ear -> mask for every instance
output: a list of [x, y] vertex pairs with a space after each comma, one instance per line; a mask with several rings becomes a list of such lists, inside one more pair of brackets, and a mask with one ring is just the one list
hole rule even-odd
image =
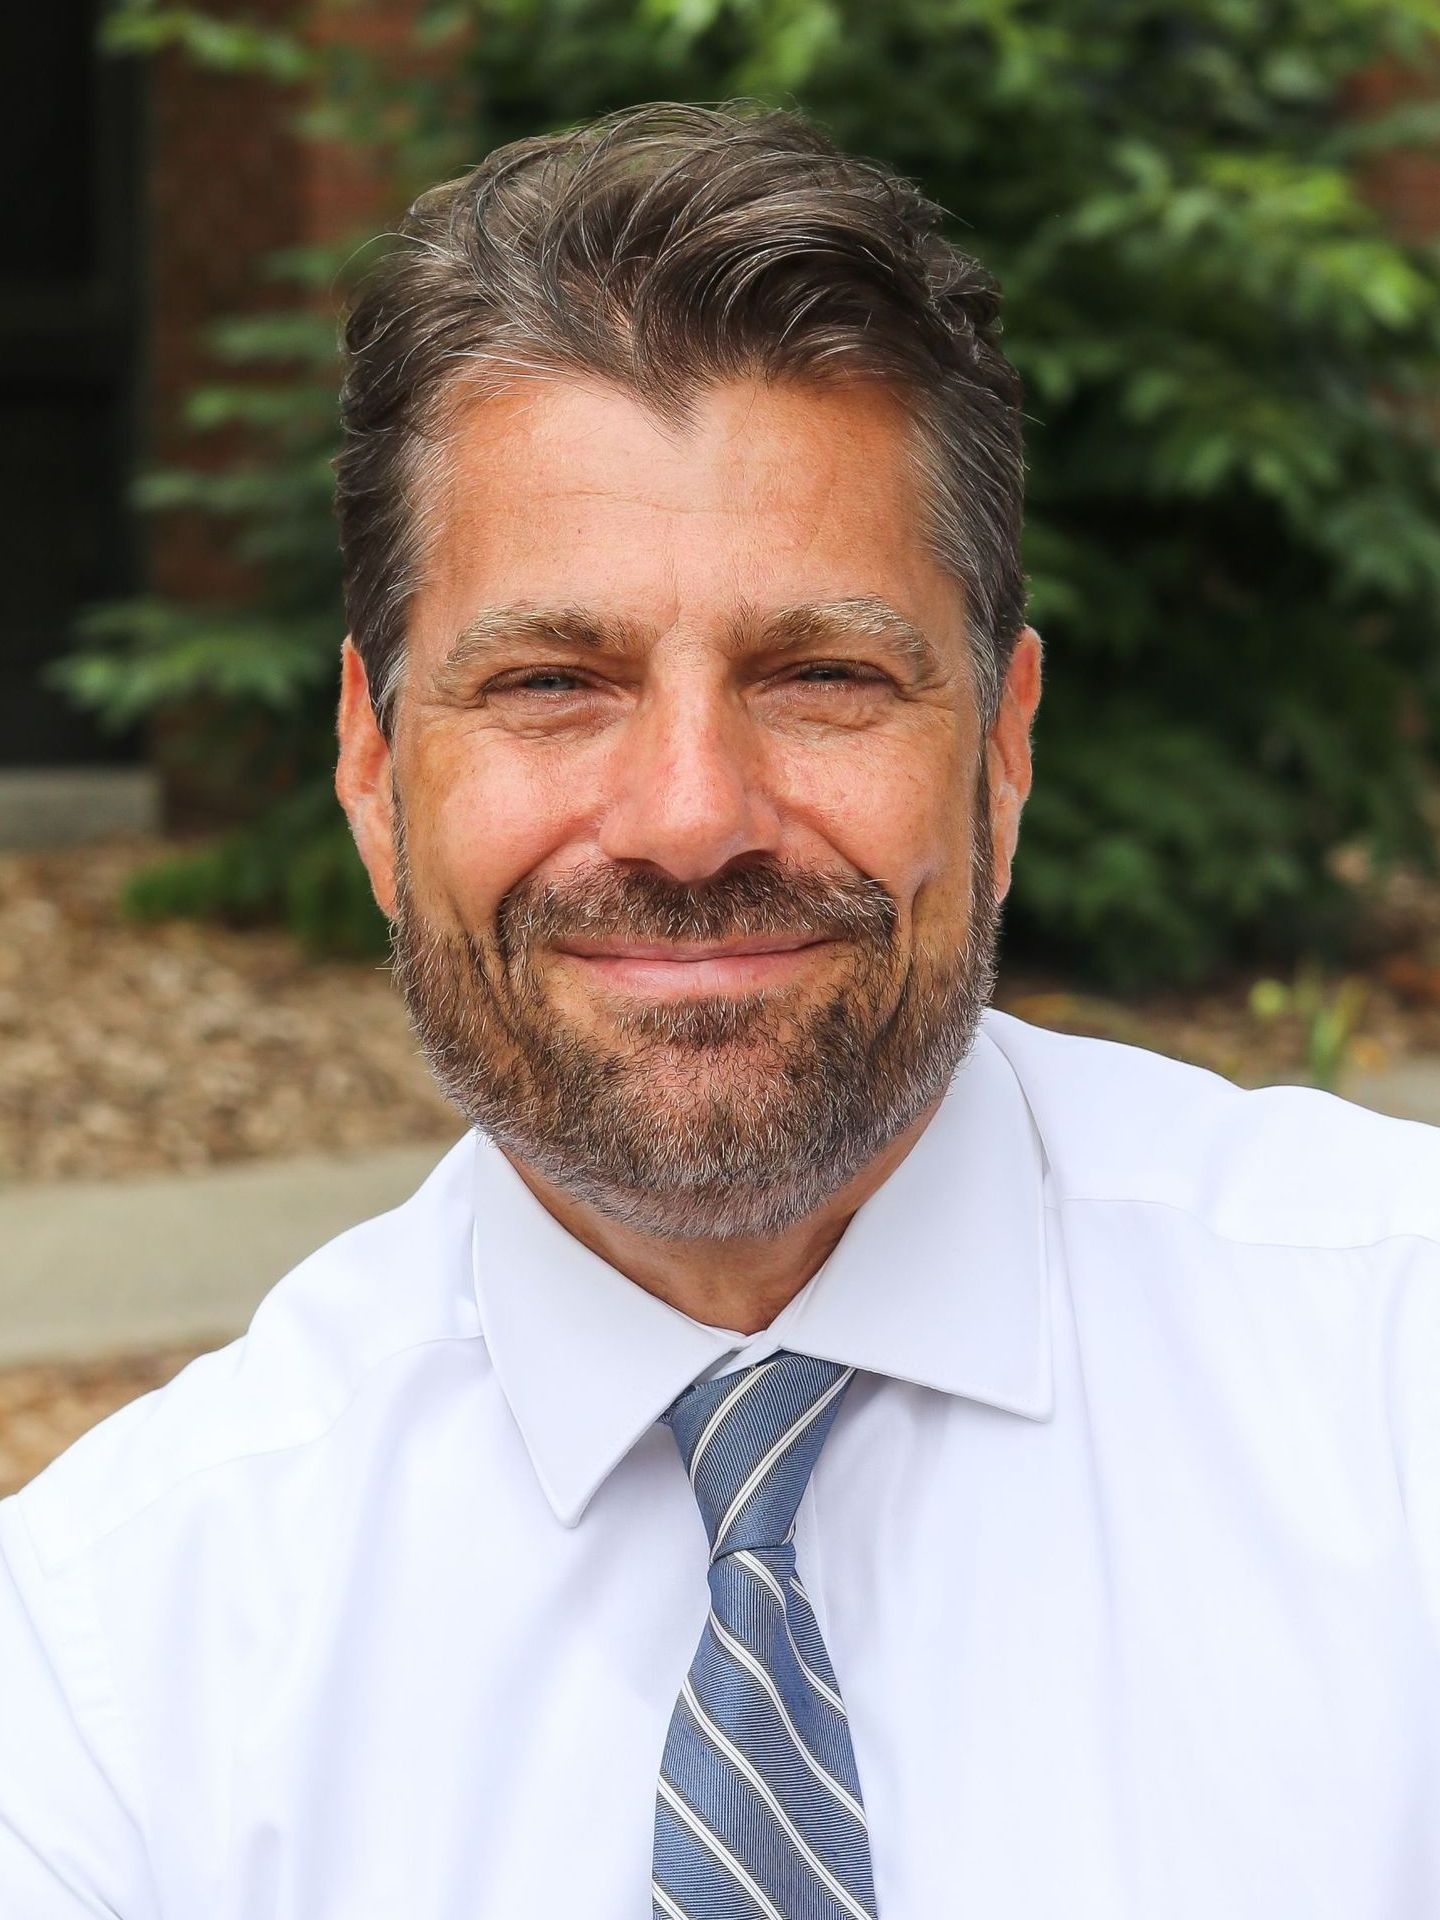
[[1031, 728], [1040, 697], [1042, 644], [1038, 631], [1027, 625], [1020, 633], [1010, 659], [999, 709], [986, 743], [996, 898], [1002, 901], [1010, 888], [1014, 852], [1018, 841], [1021, 814], [1032, 784]]
[[337, 724], [339, 747], [334, 789], [344, 810], [379, 907], [392, 920], [395, 912], [395, 835], [391, 748], [376, 721], [364, 663], [348, 635], [343, 646], [341, 691]]

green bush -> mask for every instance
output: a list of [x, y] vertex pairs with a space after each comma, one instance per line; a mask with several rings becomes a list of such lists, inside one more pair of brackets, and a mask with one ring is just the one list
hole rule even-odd
[[[1440, 250], [1390, 235], [1357, 186], [1358, 160], [1440, 136], [1440, 105], [1412, 104], [1360, 123], [1343, 111], [1355, 77], [1385, 59], [1437, 74], [1432, 0], [1194, 0], [1184, 9], [1137, 0], [468, 0], [426, 10], [416, 34], [452, 51], [408, 84], [341, 50], [322, 70], [291, 41], [223, 29], [188, 10], [131, 3], [111, 29], [135, 45], [180, 38], [202, 59], [244, 61], [321, 89], [317, 127], [390, 143], [404, 192], [503, 140], [643, 99], [749, 96], [803, 105], [846, 146], [896, 164], [954, 212], [960, 238], [998, 273], [1006, 292], [1006, 343], [1026, 382], [1032, 617], [1046, 639], [1047, 688], [1037, 727], [1036, 776], [1007, 917], [1007, 946], [1117, 988], [1202, 979], [1240, 961], [1343, 949], [1348, 898], [1328, 859], [1342, 842], [1436, 866], [1423, 808], [1440, 718]], [[333, 402], [332, 326], [271, 315], [236, 323], [216, 343], [245, 376], [194, 395], [196, 427], [245, 422], [259, 451], [237, 470], [153, 478], [148, 497], [226, 515], [267, 586], [243, 612], [143, 604], [106, 612], [64, 673], [79, 698], [117, 718], [196, 694], [218, 699], [232, 739], [263, 711], [299, 782], [319, 792], [330, 752], [339, 598], [327, 502]], [[211, 862], [205, 888], [148, 882], [150, 903], [286, 912], [323, 940], [330, 918], [298, 882], [311, 830], [276, 833], [261, 821], [232, 887]], [[336, 262], [314, 255], [284, 264], [325, 286]], [[318, 900], [349, 902], [330, 862]], [[334, 923], [358, 937], [348, 903]]]

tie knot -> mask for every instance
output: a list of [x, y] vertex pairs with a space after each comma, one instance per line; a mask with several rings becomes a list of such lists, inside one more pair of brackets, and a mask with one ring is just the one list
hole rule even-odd
[[661, 1417], [674, 1433], [711, 1542], [712, 1558], [744, 1548], [761, 1550], [782, 1545], [789, 1537], [801, 1497], [855, 1369], [784, 1350], [751, 1367], [687, 1388]]

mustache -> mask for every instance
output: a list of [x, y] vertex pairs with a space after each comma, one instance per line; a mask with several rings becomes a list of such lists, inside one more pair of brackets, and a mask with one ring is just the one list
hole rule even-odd
[[496, 943], [507, 965], [532, 948], [574, 935], [640, 941], [714, 941], [751, 936], [840, 938], [882, 948], [892, 940], [899, 923], [898, 905], [883, 884], [867, 876], [820, 873], [768, 860], [739, 866], [698, 883], [677, 881], [658, 873], [597, 864], [576, 870], [561, 883], [526, 877], [502, 899], [496, 913]]

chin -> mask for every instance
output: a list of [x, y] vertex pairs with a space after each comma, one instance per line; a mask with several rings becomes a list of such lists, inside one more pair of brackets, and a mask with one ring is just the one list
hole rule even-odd
[[738, 1053], [761, 1047], [783, 1047], [798, 1036], [801, 1026], [795, 996], [759, 993], [746, 995], [717, 995], [659, 999], [589, 1000], [575, 1013], [558, 1005], [555, 1010], [557, 1027], [574, 1035], [579, 1044], [602, 1045], [638, 1056], [695, 1056], [722, 1051], [732, 1061]]

